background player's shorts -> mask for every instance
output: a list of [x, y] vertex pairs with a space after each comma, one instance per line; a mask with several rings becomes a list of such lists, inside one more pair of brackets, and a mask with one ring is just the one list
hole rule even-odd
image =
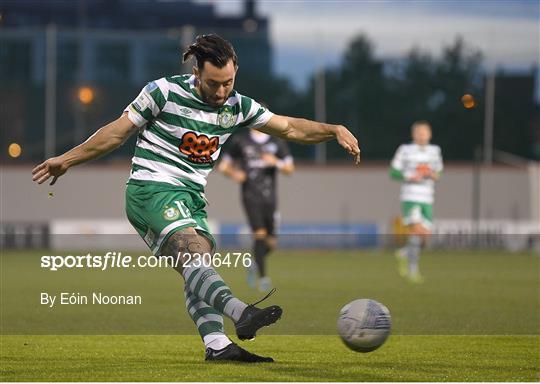
[[427, 229], [432, 229], [432, 220], [433, 214], [432, 205], [424, 203], [407, 201], [401, 201], [402, 213], [402, 220], [405, 225], [417, 224], [421, 224]]
[[193, 227], [201, 234], [208, 238], [215, 248], [215, 240], [211, 234], [207, 221], [207, 214], [205, 210], [206, 202], [202, 195], [195, 191], [164, 185], [147, 183], [143, 185], [129, 183], [126, 188], [126, 211], [128, 219], [155, 255], [160, 255], [160, 249], [171, 234], [187, 227]]
[[277, 215], [275, 202], [251, 199], [243, 199], [243, 205], [252, 231], [263, 228], [267, 231], [268, 235], [274, 235]]

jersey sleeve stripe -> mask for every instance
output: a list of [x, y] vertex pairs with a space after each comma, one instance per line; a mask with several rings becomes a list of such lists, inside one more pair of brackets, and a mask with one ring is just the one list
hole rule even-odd
[[128, 108], [124, 111], [127, 111], [128, 115], [128, 119], [136, 126], [140, 128], [140, 127], [144, 126], [147, 122], [147, 120], [130, 104]]
[[160, 111], [155, 111], [155, 116], [164, 108], [166, 103], [166, 99], [162, 92], [160, 88], [156, 88], [156, 89], [149, 93], [156, 105], [159, 110]]
[[128, 117], [130, 117], [130, 121], [132, 121], [136, 126], [141, 127], [153, 118], [153, 115], [151, 109], [147, 108], [141, 111], [138, 110], [131, 104], [128, 111]]
[[250, 128], [252, 128], [256, 129], [261, 127], [267, 124], [274, 114], [268, 110], [264, 109], [261, 113], [256, 116], [255, 120], [251, 122]]
[[[264, 125], [265, 124], [258, 123], [258, 119], [266, 112], [263, 108], [259, 109], [255, 114], [255, 115], [239, 124], [240, 127], [248, 127], [257, 128], [262, 125]], [[265, 123], [269, 120], [271, 116], [266, 119]]]
[[[244, 103], [244, 100], [249, 100], [249, 110], [245, 114], [243, 109], [243, 121], [237, 126], [242, 127], [258, 128], [265, 125], [270, 119], [273, 115], [273, 113], [263, 107], [258, 103], [247, 97], [242, 97], [242, 103]], [[241, 105], [244, 107], [244, 104]]]
[[251, 99], [248, 97], [243, 97], [242, 95], [241, 100], [241, 111], [243, 116], [243, 120], [245, 120], [249, 118], [249, 113], [252, 107], [252, 99]]

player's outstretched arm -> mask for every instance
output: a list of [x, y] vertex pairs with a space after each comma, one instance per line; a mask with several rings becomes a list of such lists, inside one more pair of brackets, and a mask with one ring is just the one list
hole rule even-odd
[[316, 122], [310, 120], [279, 115], [274, 115], [265, 126], [257, 129], [261, 131], [291, 141], [307, 144], [314, 144], [324, 142], [335, 138], [341, 146], [350, 154], [355, 157], [356, 164], [360, 163], [360, 151], [357, 140], [351, 132], [344, 126]]
[[123, 114], [120, 118], [102, 127], [83, 143], [61, 155], [49, 159], [35, 167], [32, 172], [33, 176], [33, 180], [40, 184], [53, 177], [51, 185], [72, 166], [86, 162], [97, 158], [112, 151], [124, 143], [138, 128], [128, 119], [127, 114]]

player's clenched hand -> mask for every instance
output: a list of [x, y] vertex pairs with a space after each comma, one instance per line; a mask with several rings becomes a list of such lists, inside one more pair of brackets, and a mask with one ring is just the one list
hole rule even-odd
[[419, 182], [423, 180], [424, 179], [424, 175], [422, 173], [416, 172], [408, 178], [407, 181], [414, 182]]
[[68, 168], [64, 160], [60, 157], [54, 157], [49, 159], [35, 167], [32, 171], [33, 176], [32, 180], [35, 181], [39, 184], [43, 183], [51, 177], [53, 178], [50, 184], [51, 185], [55, 184], [56, 180], [67, 171]]
[[247, 176], [245, 172], [241, 170], [237, 170], [232, 174], [232, 178], [237, 182], [240, 183], [244, 183], [246, 180]]
[[345, 127], [341, 125], [337, 127], [336, 134], [336, 139], [341, 146], [350, 154], [355, 157], [355, 164], [360, 164], [360, 150], [358, 145], [358, 141], [354, 135]]
[[276, 166], [279, 160], [277, 157], [272, 154], [268, 153], [263, 153], [261, 157], [264, 162], [273, 167]]

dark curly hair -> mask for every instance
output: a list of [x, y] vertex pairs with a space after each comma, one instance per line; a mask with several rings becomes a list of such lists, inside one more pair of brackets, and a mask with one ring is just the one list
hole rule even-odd
[[186, 62], [191, 56], [195, 57], [198, 69], [202, 70], [206, 61], [208, 61], [215, 66], [222, 69], [231, 59], [236, 68], [238, 59], [233, 46], [230, 42], [215, 34], [208, 34], [206, 35], [200, 35], [196, 37], [196, 41], [188, 47], [186, 51], [183, 54], [183, 62]]

